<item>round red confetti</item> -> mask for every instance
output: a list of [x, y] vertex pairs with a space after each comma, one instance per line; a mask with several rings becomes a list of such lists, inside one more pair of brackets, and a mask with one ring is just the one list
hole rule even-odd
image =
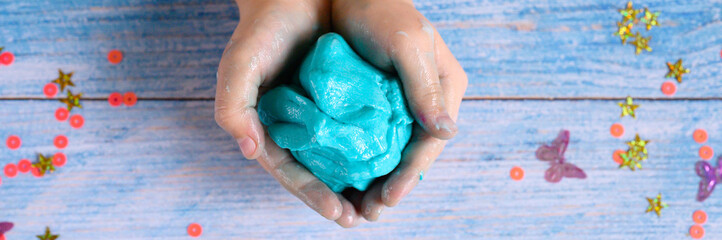
[[696, 129], [693, 134], [693, 139], [698, 143], [703, 143], [707, 141], [708, 137], [707, 132], [703, 129]]
[[613, 160], [618, 164], [623, 164], [623, 160], [621, 156], [622, 154], [626, 154], [626, 151], [617, 149], [619, 150], [614, 151], [613, 156]]
[[16, 165], [12, 163], [9, 163], [5, 166], [4, 171], [5, 175], [9, 178], [12, 178], [16, 176], [18, 172], [18, 169]]
[[702, 146], [699, 150], [699, 155], [702, 159], [707, 160], [711, 159], [713, 157], [714, 153], [713, 149], [711, 147], [704, 145], [706, 146]]
[[0, 64], [6, 65], [7, 66], [11, 65], [14, 61], [14, 55], [10, 52], [5, 52], [1, 54], [0, 55]]
[[44, 86], [43, 91], [45, 95], [47, 98], [51, 98], [55, 96], [57, 94], [58, 90], [57, 85], [53, 83], [49, 83]]
[[707, 215], [705, 211], [701, 210], [698, 210], [693, 213], [693, 221], [696, 223], [700, 224], [704, 224], [705, 223], [707, 219]]
[[84, 124], [84, 118], [80, 115], [74, 115], [70, 117], [70, 125], [74, 128], [78, 129], [82, 127]]
[[510, 171], [510, 176], [513, 180], [518, 181], [522, 180], [524, 176], [524, 171], [521, 167], [515, 166]]
[[114, 107], [121, 106], [119, 105], [123, 104], [123, 98], [121, 94], [117, 92], [114, 92], [109, 95], [108, 100], [109, 104]]
[[54, 140], [54, 144], [57, 148], [61, 149], [65, 148], [68, 144], [68, 138], [63, 135], [57, 135]]
[[113, 64], [119, 64], [123, 59], [123, 54], [121, 51], [114, 49], [110, 51], [107, 56], [108, 61]]
[[34, 176], [38, 178], [42, 177], [42, 175], [40, 173], [39, 169], [35, 167], [31, 167], [31, 174]]
[[137, 100], [137, 96], [132, 92], [126, 92], [123, 96], [123, 102], [128, 106], [132, 106], [136, 104]]
[[18, 149], [21, 145], [21, 140], [18, 136], [12, 135], [7, 138], [6, 143], [9, 149], [10, 148], [12, 150]]
[[671, 82], [672, 81], [667, 81], [662, 84], [661, 89], [662, 93], [668, 96], [671, 96], [675, 94], [676, 92], [676, 87], [675, 83]]
[[66, 108], [62, 107], [61, 107], [57, 109], [56, 108], [55, 116], [57, 120], [63, 122], [61, 121], [66, 121], [68, 118], [69, 112]]
[[194, 237], [199, 237], [202, 233], [202, 226], [196, 223], [191, 223], [187, 228], [187, 232], [189, 236]]
[[[6, 240], [4, 236], [4, 234], [2, 235], [0, 235], [0, 240]], [[0, 183], [1, 185], [1, 180]]]
[[64, 166], [67, 160], [67, 158], [65, 154], [59, 152], [54, 155], [52, 160], [52, 164], [57, 167], [61, 167]]
[[703, 236], [704, 238], [704, 229], [702, 226], [698, 225], [693, 225], [689, 230], [689, 234], [692, 238], [697, 239], [701, 239]]
[[617, 138], [621, 137], [624, 133], [624, 126], [618, 123], [614, 123], [610, 128], [610, 133], [613, 137]]
[[18, 167], [18, 171], [21, 173], [26, 173], [30, 172], [31, 168], [32, 168], [32, 164], [29, 160], [25, 159], [23, 159], [19, 161], [17, 165]]

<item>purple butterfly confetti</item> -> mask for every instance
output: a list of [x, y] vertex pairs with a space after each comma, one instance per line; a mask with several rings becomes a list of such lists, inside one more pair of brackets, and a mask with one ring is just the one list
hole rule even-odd
[[543, 145], [538, 148], [536, 152], [536, 157], [540, 160], [549, 162], [551, 166], [546, 170], [544, 178], [549, 182], [554, 183], [561, 181], [563, 177], [585, 179], [586, 175], [582, 169], [573, 164], [566, 162], [564, 155], [565, 152], [569, 143], [570, 135], [569, 130], [561, 130], [556, 139], [549, 145]]
[[5, 235], [3, 234], [9, 231], [13, 228], [14, 224], [10, 222], [0, 222], [0, 236]]
[[717, 160], [717, 167], [714, 167], [706, 161], [699, 161], [695, 164], [695, 168], [696, 172], [701, 178], [701, 179], [697, 196], [697, 201], [702, 202], [710, 196], [714, 189], [716, 185], [722, 178], [722, 155]]

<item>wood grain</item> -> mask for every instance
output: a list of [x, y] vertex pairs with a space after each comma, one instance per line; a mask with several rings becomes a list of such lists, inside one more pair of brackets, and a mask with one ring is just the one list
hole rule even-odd
[[[193, 221], [203, 225], [203, 239], [246, 239], [253, 238], [456, 239], [505, 238], [542, 239], [686, 239], [695, 209], [707, 211], [706, 240], [722, 236], [722, 193], [715, 193], [702, 204], [694, 200], [699, 180], [693, 168], [700, 145], [691, 140], [694, 129], [703, 128], [710, 134], [709, 147], [722, 146], [720, 120], [722, 109], [721, 78], [721, 1], [635, 1], [635, 5], [662, 12], [659, 27], [643, 33], [652, 36], [653, 52], [634, 56], [632, 46], [622, 46], [613, 35], [624, 1], [531, 1], [417, 0], [415, 5], [437, 28], [466, 71], [470, 82], [459, 116], [460, 134], [449, 144], [419, 186], [395, 208], [385, 210], [380, 221], [345, 230], [322, 218], [286, 191], [255, 162], [244, 160], [234, 141], [213, 122], [213, 110], [216, 68], [224, 47], [238, 20], [238, 11], [231, 0], [22, 1], [0, 0], [0, 44], [17, 56], [13, 66], [0, 66], [0, 140], [11, 134], [21, 136], [24, 145], [17, 151], [0, 146], [0, 165], [58, 151], [51, 142], [59, 133], [69, 137], [67, 165], [42, 179], [23, 174], [12, 179], [0, 174], [0, 221], [13, 221], [16, 227], [5, 236], [9, 239], [32, 239], [48, 226], [63, 239], [187, 239], [186, 226]], [[537, 147], [552, 140], [562, 127], [571, 131], [571, 143], [565, 157], [588, 173], [588, 180], [566, 179], [555, 185], [542, 179], [548, 164], [534, 159]], [[58, 69], [75, 72], [75, 91], [85, 93], [84, 108], [73, 112], [85, 116], [85, 127], [76, 130], [52, 115], [61, 104], [42, 95], [42, 86], [56, 78]], [[636, 132], [649, 141], [650, 157], [641, 171], [620, 170], [611, 158], [613, 150], [623, 149]], [[666, 73], [665, 62], [681, 59], [692, 70], [673, 97], [664, 97], [659, 89]], [[105, 100], [109, 93], [134, 91], [141, 99], [136, 106], [113, 108]], [[641, 99], [637, 119], [619, 118], [618, 100], [628, 95]], [[670, 206], [659, 218], [646, 211], [648, 198], [659, 193]], [[110, 65], [105, 56], [110, 49], [121, 49], [126, 56], [120, 65]], [[514, 166], [523, 167], [527, 174], [521, 182], [511, 181], [508, 171]], [[626, 132], [620, 140], [610, 136], [609, 128], [614, 122], [624, 124]]]
[[[624, 46], [612, 35], [621, 16], [616, 11], [624, 6], [624, 1], [505, 1], [424, 0], [415, 2], [420, 11], [432, 21], [468, 74], [470, 82], [467, 97], [622, 97], [629, 95], [640, 97], [666, 97], [659, 91], [667, 70], [665, 63], [682, 58], [692, 71], [678, 87], [677, 97], [722, 97], [718, 90], [722, 85], [718, 74], [722, 69], [720, 54], [722, 47], [720, 14], [722, 1], [640, 1], [635, 4], [661, 12], [660, 26], [649, 31], [639, 28], [643, 35], [651, 36], [653, 52], [635, 56], [633, 46]], [[16, 63], [10, 67], [0, 67], [0, 97], [42, 97], [42, 85], [57, 77], [57, 68], [76, 72], [75, 78], [80, 90], [90, 97], [107, 97], [110, 92], [134, 90], [140, 97], [165, 97], [208, 98], [214, 96], [216, 68], [225, 44], [237, 23], [238, 13], [232, 1], [219, 0], [207, 1], [192, 0], [176, 1], [89, 1], [65, 3], [44, 0], [40, 1], [2, 1], [0, 8], [0, 44], [16, 54]], [[126, 56], [121, 65], [110, 65], [106, 59], [107, 51], [120, 48]]]
[[[22, 137], [23, 145], [19, 150], [0, 149], [3, 164], [33, 157], [37, 153], [49, 154], [59, 151], [52, 146], [52, 138], [59, 133], [68, 136], [70, 144], [63, 152], [68, 155], [68, 164], [51, 175], [38, 179], [26, 174], [13, 178], [4, 177], [0, 190], [0, 220], [16, 222], [16, 227], [6, 236], [10, 239], [30, 239], [48, 225], [67, 239], [148, 239], [152, 238], [175, 239], [187, 238], [185, 227], [193, 221], [204, 226], [203, 239], [265, 238], [269, 237], [336, 238], [488, 238], [517, 237], [529, 238], [606, 239], [635, 237], [683, 239], [692, 222], [691, 213], [703, 208], [710, 218], [704, 226], [710, 239], [721, 234], [722, 195], [715, 193], [703, 204], [694, 200], [699, 180], [693, 169], [699, 145], [692, 140], [691, 133], [695, 128], [705, 128], [710, 136], [709, 146], [722, 146], [722, 131], [716, 123], [722, 113], [722, 103], [702, 101], [641, 101], [637, 119], [619, 119], [616, 101], [465, 101], [461, 107], [459, 136], [452, 140], [419, 186], [397, 207], [385, 210], [380, 221], [345, 230], [319, 216], [288, 193], [255, 162], [243, 160], [234, 142], [214, 123], [212, 101], [142, 101], [132, 108], [114, 108], [101, 101], [86, 101], [80, 112], [87, 120], [83, 129], [71, 129], [67, 124], [54, 120], [53, 111], [61, 105], [54, 101], [7, 101], [15, 107], [0, 108], [0, 137], [14, 134]], [[571, 142], [565, 156], [588, 173], [588, 180], [564, 179], [558, 185], [545, 182], [542, 176], [549, 165], [535, 159], [534, 152], [541, 144], [550, 142], [563, 127], [571, 131]], [[643, 169], [635, 172], [618, 168], [611, 158], [611, 153], [633, 137], [636, 132], [649, 141], [650, 156]], [[670, 207], [663, 210], [661, 218], [645, 211], [647, 204], [645, 197], [652, 197], [660, 192]], [[611, 137], [607, 129], [614, 122], [623, 123], [627, 131], [621, 139]], [[527, 174], [521, 182], [514, 182], [508, 177], [511, 166], [522, 166]]]

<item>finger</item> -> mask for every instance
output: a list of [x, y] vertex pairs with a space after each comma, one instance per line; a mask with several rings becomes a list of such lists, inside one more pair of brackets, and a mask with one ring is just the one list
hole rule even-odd
[[351, 228], [357, 226], [361, 223], [361, 216], [355, 207], [353, 203], [344, 197], [340, 194], [337, 194], [338, 199], [340, 200], [343, 207], [343, 210], [341, 215], [336, 221], [337, 224], [345, 228]]
[[436, 56], [439, 73], [439, 78], [443, 89], [447, 91], [445, 95], [445, 102], [448, 107], [449, 113], [454, 121], [457, 120], [459, 108], [468, 85], [468, 78], [463, 68], [455, 57], [437, 31], [435, 31], [436, 47]]
[[390, 174], [389, 178], [384, 184], [382, 191], [382, 200], [385, 205], [389, 207], [396, 206], [419, 182], [423, 174], [428, 174], [428, 170], [430, 166], [435, 160], [444, 148], [446, 141], [429, 136], [426, 132], [416, 131], [417, 137], [410, 142], [404, 151], [402, 160], [398, 167]]
[[403, 83], [406, 96], [412, 113], [421, 126], [432, 136], [443, 139], [448, 139], [454, 136], [458, 130], [455, 123], [448, 114], [443, 97], [443, 89], [440, 82], [434, 52], [434, 38], [433, 29], [424, 18], [423, 22], [424, 26], [420, 29], [409, 29], [405, 31], [396, 31], [390, 39], [390, 58]]
[[344, 211], [344, 207], [337, 195], [322, 182], [305, 168], [292, 158], [288, 151], [280, 148], [266, 135], [265, 143], [267, 143], [265, 149], [258, 149], [261, 153], [258, 158], [258, 161], [264, 169], [268, 172], [281, 183], [281, 185], [311, 208], [327, 219], [331, 220], [335, 220], [339, 219]]
[[[435, 55], [437, 38], [433, 27], [426, 18], [418, 12], [410, 2], [403, 2], [395, 1], [383, 4], [370, 4], [364, 5], [363, 1], [338, 1], [333, 5], [334, 10], [333, 21], [339, 32], [346, 37], [357, 52], [374, 65], [384, 70], [395, 70], [399, 75], [403, 83], [405, 93], [414, 117], [426, 131], [436, 138], [448, 139], [454, 136], [458, 130], [455, 123], [451, 118], [446, 107], [443, 94], [444, 90], [440, 84]], [[388, 16], [398, 16], [392, 21], [388, 21]]]
[[[425, 132], [415, 131], [415, 137], [405, 150], [402, 161], [385, 183], [382, 192], [382, 200], [386, 206], [395, 206], [417, 185], [421, 178], [421, 173], [427, 173], [431, 165], [439, 155], [443, 149], [446, 143], [441, 140], [427, 136]], [[443, 40], [436, 31], [437, 45], [437, 60], [439, 68], [440, 81], [443, 88], [447, 91], [445, 95], [445, 100], [449, 107], [451, 117], [455, 119], [458, 117], [458, 110], [468, 83], [467, 77], [462, 67], [453, 56]]]
[[236, 139], [245, 157], [249, 159], [257, 158], [265, 144], [263, 129], [255, 109], [259, 92], [259, 87], [263, 84], [267, 84], [281, 72], [285, 62], [297, 55], [293, 53], [310, 44], [316, 30], [312, 24], [315, 15], [302, 6], [292, 9], [277, 9], [280, 7], [267, 4], [268, 7], [255, 7], [253, 12], [244, 15], [227, 45], [218, 68], [215, 104], [215, 118], [218, 124]]
[[366, 192], [363, 197], [361, 204], [360, 203], [362, 216], [369, 221], [376, 221], [379, 217], [385, 206], [381, 197], [381, 192], [383, 188], [383, 182], [386, 181], [382, 179], [376, 181]]

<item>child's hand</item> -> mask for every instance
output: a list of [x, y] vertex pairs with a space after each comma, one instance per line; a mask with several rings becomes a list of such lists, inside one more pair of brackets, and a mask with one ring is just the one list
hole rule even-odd
[[375, 182], [365, 193], [358, 208], [365, 218], [372, 221], [377, 219], [384, 205], [391, 207], [397, 205], [404, 196], [409, 193], [442, 151], [448, 139], [456, 135], [457, 127], [452, 120], [457, 118], [458, 110], [468, 81], [465, 73], [438, 33], [425, 17], [417, 11], [410, 0], [333, 0], [332, 5], [332, 20], [333, 30], [343, 36], [361, 56], [381, 69], [398, 72], [403, 83], [406, 96], [412, 112], [421, 128], [415, 127], [412, 137], [405, 150], [400, 164], [384, 182]]
[[[442, 150], [446, 139], [453, 137], [457, 130], [454, 122], [467, 82], [465, 73], [436, 31], [409, 1], [393, 0], [304, 0], [298, 1], [269, 0], [265, 1], [239, 1], [241, 20], [224, 52], [219, 68], [216, 95], [216, 120], [220, 126], [236, 138], [245, 157], [256, 160], [289, 191], [323, 216], [345, 227], [351, 227], [360, 223], [362, 216], [369, 220], [376, 220], [384, 205], [394, 206], [418, 183], [420, 171], [425, 172]], [[303, 57], [307, 48], [324, 32], [337, 31], [354, 47], [357, 52], [373, 64], [385, 70], [399, 72], [412, 113], [423, 128], [415, 129], [400, 164], [385, 182], [377, 182], [364, 193], [354, 194], [348, 198], [334, 193], [293, 158], [288, 151], [280, 148], [265, 134], [255, 108], [260, 91], [282, 72], [286, 64]], [[329, 29], [332, 22], [335, 29]]]
[[287, 150], [279, 148], [263, 130], [256, 109], [259, 94], [263, 94], [262, 89], [282, 73], [286, 64], [291, 64], [305, 55], [306, 51], [322, 33], [329, 31], [330, 19], [330, 3], [326, 0], [250, 0], [238, 2], [241, 19], [225, 49], [218, 71], [215, 108], [215, 118], [218, 124], [236, 139], [245, 157], [249, 159], [257, 159], [260, 164], [289, 191], [327, 219], [334, 220], [345, 226], [350, 226], [359, 218], [347, 213], [345, 220], [339, 220], [345, 208], [354, 209], [349, 201], [331, 191], [328, 187], [297, 162]]

